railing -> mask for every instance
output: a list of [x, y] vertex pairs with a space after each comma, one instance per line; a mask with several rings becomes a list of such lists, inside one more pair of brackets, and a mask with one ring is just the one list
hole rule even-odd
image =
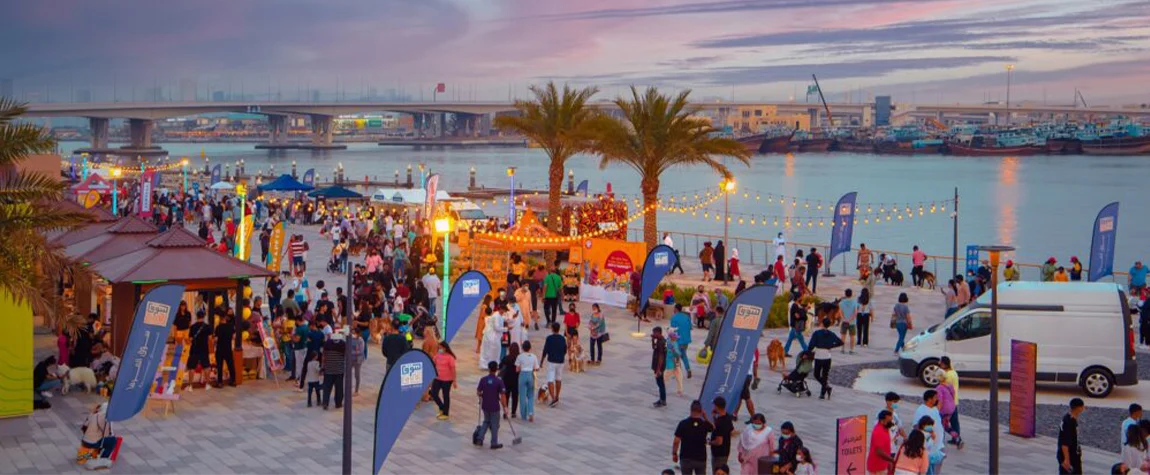
[[[725, 244], [728, 251], [726, 258], [730, 258], [729, 249], [740, 248], [740, 264], [765, 266], [774, 255], [774, 242], [767, 240], [734, 236], [728, 236], [728, 240]], [[659, 232], [660, 239], [665, 232], [670, 235], [683, 260], [695, 258], [706, 241], [715, 242], [724, 238], [720, 235], [716, 235], [664, 230]], [[956, 261], [952, 255], [928, 255], [926, 265], [943, 285], [949, 278], [950, 270], [945, 268], [943, 274], [939, 274], [938, 265], [953, 263], [958, 272], [965, 274], [965, 249], [961, 249]], [[787, 241], [789, 254], [783, 258], [788, 266], [793, 262], [795, 249], [804, 249], [804, 254], [812, 247], [820, 249], [825, 259], [829, 248], [828, 244], [794, 241]], [[848, 252], [835, 257], [841, 262], [841, 271], [845, 274], [855, 271], [853, 262], [857, 261], [857, 248], [853, 248]], [[877, 260], [879, 254], [894, 255], [906, 269], [910, 267], [902, 264], [911, 260], [911, 253], [867, 247]], [[1013, 264], [1021, 269], [1033, 269], [1040, 275], [1042, 264], [1024, 263], [1016, 261]], [[628, 239], [635, 241], [642, 241], [642, 228], [628, 228]], [[1114, 276], [1116, 282], [1123, 282], [1128, 273], [1115, 271]], [[1083, 273], [1088, 275], [1088, 269], [1083, 268]], [[1036, 278], [1023, 280], [1040, 280]], [[852, 262], [848, 267], [848, 261]]]

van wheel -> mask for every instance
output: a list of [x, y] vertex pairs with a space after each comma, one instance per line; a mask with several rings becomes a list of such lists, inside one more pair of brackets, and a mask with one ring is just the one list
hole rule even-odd
[[920, 381], [927, 387], [935, 387], [941, 382], [940, 378], [941, 370], [938, 359], [928, 359], [919, 365], [918, 372]]
[[1083, 390], [1089, 397], [1098, 398], [1106, 398], [1111, 392], [1115, 383], [1114, 377], [1108, 370], [1100, 368], [1090, 368], [1082, 374], [1080, 385]]

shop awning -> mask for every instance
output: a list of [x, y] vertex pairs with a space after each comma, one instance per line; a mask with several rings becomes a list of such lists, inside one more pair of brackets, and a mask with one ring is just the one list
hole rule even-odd
[[183, 227], [175, 227], [148, 240], [142, 249], [96, 263], [92, 267], [93, 271], [111, 282], [155, 283], [169, 281], [185, 281], [268, 277], [274, 274], [261, 266], [245, 262], [205, 247], [206, 242]]

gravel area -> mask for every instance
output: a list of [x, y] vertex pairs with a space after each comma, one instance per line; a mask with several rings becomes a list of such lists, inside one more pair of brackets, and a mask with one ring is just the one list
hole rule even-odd
[[[1090, 399], [1083, 397], [1087, 405], [1087, 409], [1079, 418], [1079, 440], [1085, 445], [1117, 453], [1121, 450], [1120, 445], [1119, 430], [1121, 423], [1127, 416], [1126, 409], [1091, 407]], [[869, 369], [898, 369], [897, 361], [888, 361], [850, 365], [832, 366], [829, 378], [832, 386], [841, 386], [852, 387], [861, 371]], [[1067, 407], [1060, 405], [1038, 404], [1036, 408], [1036, 426], [1038, 434], [1057, 438], [1060, 421], [1067, 411]], [[960, 408], [960, 418], [973, 417], [984, 421], [989, 420], [989, 401], [963, 399]], [[1150, 381], [1150, 354], [1139, 352], [1137, 356], [1139, 381]], [[998, 413], [1000, 426], [1004, 432], [1009, 426], [1009, 402], [1000, 402]], [[916, 406], [921, 403], [920, 395], [901, 394], [905, 403]], [[1054, 455], [1053, 445], [1049, 450], [1052, 459]], [[811, 381], [817, 388], [817, 382]]]

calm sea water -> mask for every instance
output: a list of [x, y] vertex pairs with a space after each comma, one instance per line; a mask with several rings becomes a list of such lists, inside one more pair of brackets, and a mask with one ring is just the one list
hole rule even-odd
[[[1093, 221], [1099, 209], [1113, 201], [1121, 202], [1115, 270], [1125, 271], [1135, 259], [1150, 260], [1150, 214], [1145, 207], [1150, 199], [1150, 157], [1031, 156], [1027, 157], [880, 156], [864, 154], [755, 155], [750, 166], [732, 165], [740, 190], [729, 202], [732, 219], [729, 236], [770, 240], [781, 230], [790, 241], [829, 243], [829, 227], [818, 226], [818, 217], [825, 217], [828, 225], [832, 205], [845, 192], [857, 191], [861, 214], [891, 208], [892, 203], [911, 206], [916, 218], [893, 218], [856, 226], [853, 244], [907, 252], [917, 243], [929, 254], [950, 254], [952, 236], [951, 205], [941, 212], [942, 201], [952, 198], [956, 186], [961, 194], [959, 251], [968, 244], [1009, 244], [1019, 248], [1014, 259], [1037, 264], [1051, 255], [1066, 263], [1072, 254], [1087, 260]], [[441, 187], [451, 191], [467, 187], [469, 168], [475, 167], [479, 185], [507, 187], [506, 166], [518, 166], [517, 184], [533, 189], [545, 188], [548, 158], [539, 149], [473, 149], [415, 150], [404, 147], [381, 147], [374, 144], [350, 144], [348, 150], [325, 152], [295, 151], [256, 151], [251, 144], [171, 144], [161, 144], [174, 156], [189, 156], [194, 167], [202, 167], [201, 148], [214, 163], [230, 163], [243, 158], [250, 173], [274, 165], [278, 174], [288, 172], [294, 159], [300, 173], [313, 166], [325, 181], [341, 162], [349, 179], [392, 179], [397, 169], [404, 180], [407, 165], [422, 163], [441, 175]], [[638, 175], [626, 167], [613, 166], [601, 171], [597, 157], [572, 158], [567, 168], [575, 171], [575, 181], [589, 180], [591, 193], [601, 192], [609, 182], [616, 193], [632, 198], [638, 193]], [[719, 176], [704, 167], [684, 167], [669, 171], [662, 177], [662, 193], [693, 199], [696, 189], [717, 188]], [[724, 225], [699, 209], [698, 214], [660, 213], [660, 229], [721, 235]], [[60, 145], [64, 153], [88, 144], [66, 141]], [[799, 198], [796, 203], [779, 204], [778, 194]], [[507, 205], [485, 206], [492, 213], [506, 214]], [[800, 217], [801, 226], [784, 227], [787, 217]], [[707, 206], [711, 213], [723, 211], [722, 199]], [[760, 245], [753, 250], [756, 262], [761, 262], [765, 248]], [[740, 252], [745, 262], [751, 250], [745, 241]], [[919, 218], [917, 208], [922, 204], [925, 214]], [[641, 220], [631, 226], [640, 229]]]

